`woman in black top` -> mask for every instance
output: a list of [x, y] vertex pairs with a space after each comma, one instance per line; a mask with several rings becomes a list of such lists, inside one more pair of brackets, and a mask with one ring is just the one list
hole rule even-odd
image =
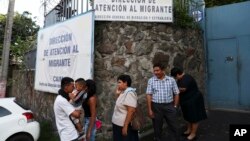
[[86, 98], [83, 103], [82, 106], [84, 110], [84, 115], [85, 119], [84, 122], [85, 127], [84, 127], [86, 134], [86, 141], [95, 141], [96, 126], [95, 125], [97, 112], [96, 111], [97, 100], [96, 93], [96, 86], [94, 81], [89, 79], [87, 80], [86, 81], [87, 91], [87, 95], [84, 97]]
[[188, 136], [187, 137], [188, 140], [193, 140], [196, 136], [196, 134], [198, 126], [198, 122], [207, 118], [206, 112], [205, 109], [203, 97], [197, 86], [197, 84], [195, 80], [191, 75], [187, 74], [184, 73], [182, 69], [174, 67], [171, 71], [171, 76], [173, 76], [176, 80], [177, 78], [177, 84], [179, 88], [180, 92], [180, 104], [184, 119], [188, 121], [187, 130], [183, 133]]

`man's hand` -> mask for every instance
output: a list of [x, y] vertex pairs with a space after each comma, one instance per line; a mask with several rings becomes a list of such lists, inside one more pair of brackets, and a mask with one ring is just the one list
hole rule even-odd
[[75, 117], [76, 118], [80, 118], [81, 112], [81, 110], [76, 110], [74, 111], [69, 115]]
[[152, 109], [148, 110], [148, 114], [149, 118], [152, 118], [150, 119], [154, 118], [154, 114], [152, 110], [150, 110]]
[[69, 93], [69, 97], [72, 101], [74, 99], [75, 95], [74, 93]]

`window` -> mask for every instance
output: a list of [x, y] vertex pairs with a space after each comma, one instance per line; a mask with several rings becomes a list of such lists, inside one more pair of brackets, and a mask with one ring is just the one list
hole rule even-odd
[[26, 107], [20, 103], [15, 100], [13, 101], [19, 106], [25, 110], [29, 110], [30, 109]]
[[11, 114], [11, 112], [6, 109], [5, 108], [0, 106], [0, 117], [3, 117]]

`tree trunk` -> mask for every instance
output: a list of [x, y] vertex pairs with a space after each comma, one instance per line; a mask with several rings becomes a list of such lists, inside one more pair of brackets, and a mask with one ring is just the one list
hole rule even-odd
[[12, 28], [13, 24], [14, 10], [15, 0], [9, 0], [9, 4], [8, 8], [7, 19], [6, 24], [4, 37], [4, 41], [2, 55], [1, 67], [0, 82], [0, 98], [1, 98], [5, 97], [7, 81], [8, 72], [9, 60], [9, 55], [11, 42]]

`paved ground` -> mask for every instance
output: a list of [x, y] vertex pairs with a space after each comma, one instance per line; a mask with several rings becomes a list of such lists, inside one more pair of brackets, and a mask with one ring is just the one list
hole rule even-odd
[[[211, 110], [207, 112], [208, 114], [208, 119], [205, 120], [200, 123], [200, 126], [198, 132], [196, 141], [229, 141], [229, 125], [232, 124], [250, 124], [250, 113], [242, 112], [223, 111], [221, 110]], [[153, 141], [153, 135], [151, 134], [141, 139], [140, 141]], [[164, 133], [164, 135], [162, 141], [170, 141], [170, 135], [168, 135], [167, 130], [167, 128]], [[185, 141], [187, 140], [183, 137], [182, 136], [181, 141]], [[181, 121], [182, 126], [183, 125], [183, 121]], [[182, 130], [183, 132], [184, 130], [184, 126]]]

